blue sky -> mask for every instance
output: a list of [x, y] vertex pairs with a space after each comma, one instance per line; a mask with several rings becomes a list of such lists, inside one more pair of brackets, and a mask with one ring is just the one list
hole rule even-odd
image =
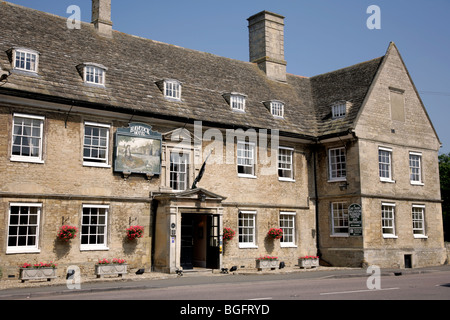
[[[450, 113], [450, 27], [448, 16], [450, 9], [449, 0], [316, 0], [229, 0], [225, 1], [209, 0], [180, 0], [162, 1], [140, 0], [112, 0], [112, 19], [115, 30], [159, 41], [244, 61], [249, 60], [247, 18], [263, 10], [271, 11], [285, 16], [285, 57], [288, 63], [287, 69], [289, 73], [305, 76], [312, 76], [345, 67], [384, 55], [390, 42], [394, 41], [399, 49], [443, 145], [440, 153], [450, 153], [450, 133], [448, 117]], [[66, 13], [68, 5], [78, 5], [81, 9], [81, 21], [91, 22], [91, 0], [11, 0], [10, 2], [62, 16], [71, 16]], [[368, 30], [366, 22], [370, 15], [365, 12], [370, 5], [377, 5], [381, 10], [381, 30]]]

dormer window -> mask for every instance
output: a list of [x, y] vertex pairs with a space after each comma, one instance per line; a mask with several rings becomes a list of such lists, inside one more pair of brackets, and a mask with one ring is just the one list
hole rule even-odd
[[107, 68], [104, 66], [99, 64], [91, 63], [85, 63], [78, 66], [77, 67], [78, 70], [83, 77], [83, 81], [88, 84], [91, 84], [103, 86], [105, 85], [105, 79]]
[[284, 105], [285, 105], [282, 101], [276, 100], [272, 100], [268, 101], [264, 101], [263, 103], [265, 106], [270, 112], [274, 117], [283, 118], [284, 116]]
[[227, 93], [223, 95], [223, 96], [233, 111], [245, 112], [246, 104], [246, 95], [240, 93], [236, 93], [232, 92], [233, 93]]
[[272, 115], [276, 117], [279, 117], [283, 118], [284, 116], [284, 103], [283, 103], [279, 101], [271, 101], [270, 104], [270, 110]]
[[332, 119], [338, 119], [343, 118], [346, 116], [347, 110], [347, 104], [345, 101], [341, 101], [332, 105]]
[[38, 72], [39, 52], [30, 49], [20, 48], [13, 48], [12, 51], [12, 61], [14, 70], [18, 70], [36, 73]]
[[170, 98], [178, 100], [181, 100], [181, 84], [179, 81], [175, 80], [165, 80], [164, 83], [164, 94], [166, 98]]
[[85, 69], [85, 79], [86, 83], [104, 85], [104, 69], [98, 68], [100, 67], [90, 66], [86, 66]]
[[237, 111], [241, 111], [245, 112], [245, 103], [246, 101], [245, 96], [236, 94], [232, 94], [230, 98], [230, 105], [232, 109]]

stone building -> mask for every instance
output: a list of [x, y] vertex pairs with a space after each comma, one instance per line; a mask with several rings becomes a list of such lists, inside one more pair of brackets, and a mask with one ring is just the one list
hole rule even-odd
[[[182, 268], [255, 268], [255, 258], [266, 255], [275, 256], [289, 266], [296, 266], [298, 257], [319, 254], [324, 262], [338, 266], [358, 266], [375, 263], [380, 266], [413, 267], [442, 264], [445, 260], [437, 156], [440, 143], [422, 102], [395, 45], [391, 42], [385, 56], [339, 70], [309, 78], [288, 74], [284, 57], [284, 16], [264, 11], [249, 18], [250, 62], [238, 61], [117, 32], [112, 29], [110, 0], [93, 0], [92, 23], [82, 23], [79, 29], [68, 28], [68, 19], [0, 1], [0, 165], [2, 176], [0, 187], [0, 265], [4, 276], [17, 274], [19, 264], [54, 260], [64, 275], [66, 266], [77, 265], [85, 272], [93, 272], [94, 264], [102, 258], [125, 258], [131, 267], [172, 273]], [[79, 228], [77, 238], [64, 242], [57, 239], [58, 230], [64, 224]], [[131, 241], [126, 238], [126, 228], [136, 225], [144, 226], [144, 237]], [[284, 236], [277, 241], [266, 236], [271, 228], [281, 228]], [[222, 242], [223, 228], [231, 228], [237, 233], [231, 241]]]

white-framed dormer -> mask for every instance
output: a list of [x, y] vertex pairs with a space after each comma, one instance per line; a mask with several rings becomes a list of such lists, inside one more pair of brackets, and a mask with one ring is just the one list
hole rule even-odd
[[10, 56], [12, 68], [14, 70], [32, 73], [33, 74], [37, 74], [39, 70], [39, 59], [40, 53], [37, 51], [32, 49], [21, 47], [14, 47], [7, 51], [9, 56]]
[[350, 104], [350, 103], [344, 100], [340, 100], [342, 101], [337, 101], [331, 105], [331, 112], [332, 118], [333, 120], [345, 118], [348, 112], [348, 111]]
[[161, 91], [166, 99], [170, 100], [181, 101], [182, 97], [182, 84], [179, 80], [173, 79], [165, 79], [155, 82], [155, 83]]
[[269, 111], [273, 117], [278, 118], [284, 118], [285, 104], [283, 101], [277, 100], [271, 100], [267, 101], [264, 101], [263, 103]]
[[90, 62], [86, 62], [79, 65], [77, 67], [78, 70], [83, 79], [84, 83], [92, 85], [105, 86], [106, 80], [106, 72], [108, 68], [100, 64]]
[[270, 104], [270, 110], [271, 114], [275, 117], [284, 118], [284, 108], [285, 104], [283, 102], [279, 101], [271, 101]]
[[223, 96], [229, 105], [232, 111], [243, 112], [247, 111], [246, 110], [246, 101], [247, 97], [245, 94], [234, 92], [230, 92], [232, 93], [227, 93], [223, 94]]

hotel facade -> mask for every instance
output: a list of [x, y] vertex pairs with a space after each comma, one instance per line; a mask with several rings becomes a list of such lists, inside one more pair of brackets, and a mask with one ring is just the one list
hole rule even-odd
[[[255, 268], [255, 260], [264, 255], [275, 256], [287, 266], [295, 267], [300, 256], [319, 255], [324, 264], [336, 266], [420, 267], [444, 264], [446, 257], [443, 236], [437, 153], [441, 144], [396, 45], [390, 43], [385, 55], [353, 66], [308, 78], [287, 73], [284, 55], [284, 16], [264, 11], [249, 18], [250, 62], [239, 61], [125, 34], [112, 29], [110, 0], [93, 0], [92, 23], [82, 23], [79, 29], [67, 28], [68, 19], [1, 1], [0, 6], [0, 164], [2, 179], [0, 186], [0, 258], [3, 277], [18, 274], [20, 264], [52, 261], [58, 264], [62, 276], [67, 266], [76, 265], [84, 272], [92, 272], [98, 259], [127, 259], [130, 268], [172, 273], [193, 268]], [[58, 239], [58, 233], [63, 224], [78, 227], [77, 237], [67, 242]], [[143, 238], [128, 240], [125, 231], [132, 226], [143, 226]], [[284, 230], [281, 239], [271, 239], [267, 234], [271, 228]], [[231, 228], [236, 234], [231, 240], [223, 241], [223, 228]]]

